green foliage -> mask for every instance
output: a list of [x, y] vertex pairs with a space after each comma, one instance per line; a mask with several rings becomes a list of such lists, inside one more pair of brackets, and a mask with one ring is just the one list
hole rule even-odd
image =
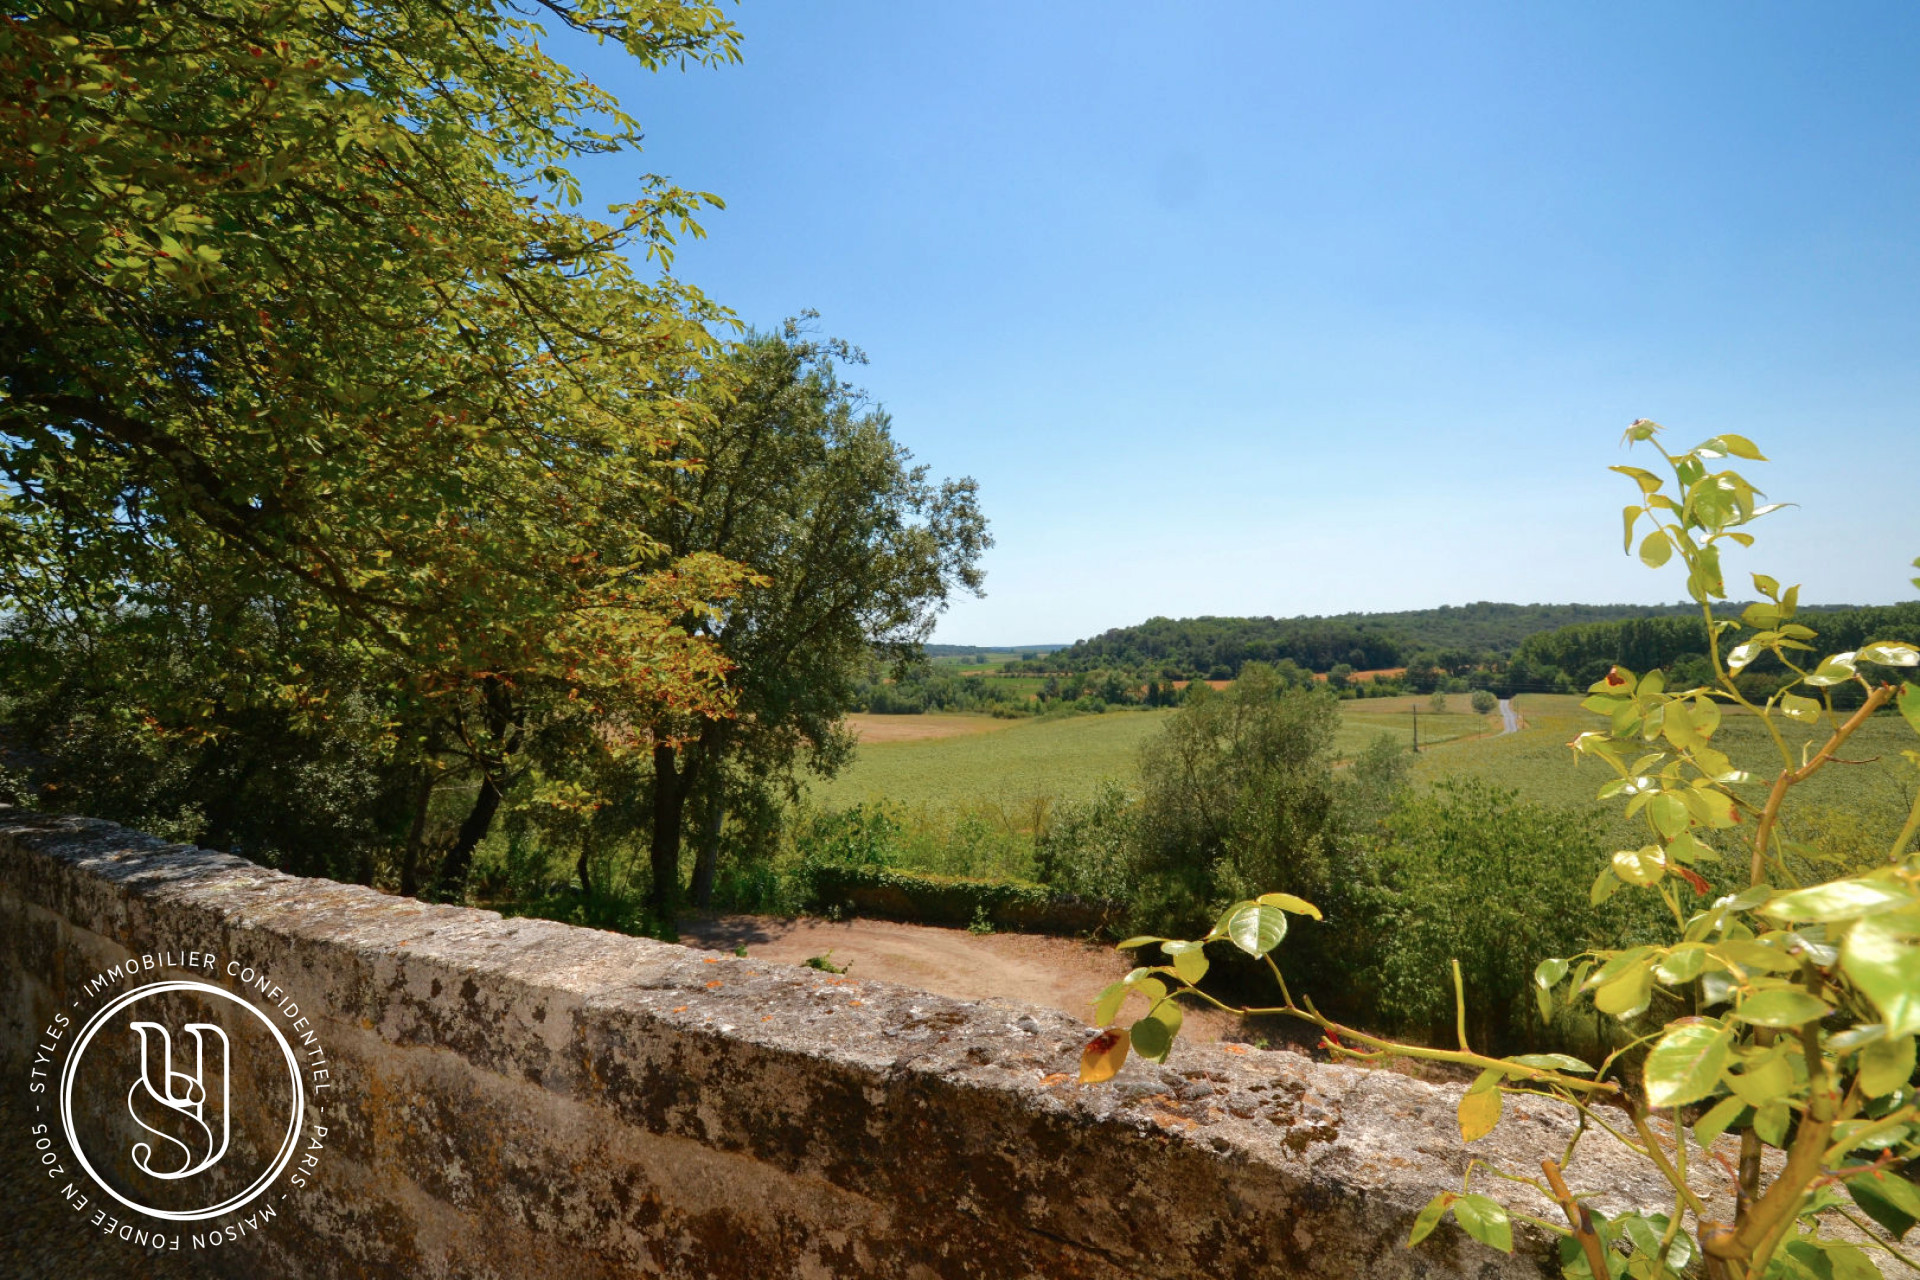
[[1472, 691], [1470, 699], [1470, 705], [1475, 713], [1483, 715], [1490, 714], [1498, 708], [1498, 699], [1495, 694], [1488, 690], [1481, 689]]
[[[570, 212], [573, 158], [638, 146], [638, 126], [596, 87], [543, 52], [529, 22], [486, 0], [365, 10], [325, 5], [35, 5], [0, 29], [0, 63], [10, 81], [2, 167], [17, 180], [0, 209], [0, 473], [7, 478], [0, 576], [17, 609], [42, 614], [139, 606], [159, 586], [228, 609], [269, 598], [308, 628], [452, 681], [506, 669], [688, 692], [667, 652], [680, 643], [636, 569], [659, 566], [658, 547], [628, 515], [658, 492], [669, 445], [700, 415], [678, 389], [712, 347], [701, 323], [717, 313], [693, 290], [633, 275], [626, 253], [662, 256], [704, 198], [649, 178], [609, 224]], [[622, 44], [642, 65], [732, 59], [737, 36], [712, 5], [633, 0], [553, 16]], [[286, 701], [324, 689], [293, 659], [279, 666]], [[217, 612], [203, 644], [233, 644]]]
[[1530, 635], [1576, 624], [1673, 612], [1658, 606], [1519, 605], [1484, 602], [1419, 611], [1278, 619], [1205, 617], [1175, 620], [1162, 617], [1086, 639], [1022, 666], [1048, 672], [1084, 671], [1106, 666], [1183, 678], [1235, 679], [1246, 662], [1277, 664], [1287, 660], [1311, 671], [1328, 672], [1340, 664], [1362, 671], [1413, 665], [1423, 653], [1450, 673], [1463, 675], [1484, 656], [1509, 655]]
[[[1696, 609], [1691, 616], [1655, 617], [1589, 623], [1531, 636], [1521, 644], [1516, 660], [1531, 664], [1538, 681], [1562, 672], [1580, 689], [1600, 679], [1615, 665], [1639, 672], [1661, 667], [1676, 688], [1711, 684], [1715, 678], [1707, 653], [1707, 630]], [[1833, 648], [1856, 650], [1873, 639], [1892, 638], [1920, 642], [1920, 602], [1871, 607], [1801, 607], [1801, 611]], [[1742, 671], [1737, 682], [1744, 692], [1764, 698], [1778, 687], [1784, 669], [1765, 654]]]
[[1136, 856], [1137, 814], [1132, 798], [1120, 783], [1108, 779], [1088, 799], [1063, 802], [1055, 808], [1045, 832], [1037, 842], [1035, 865], [1037, 879], [1062, 891], [1084, 897], [1132, 902], [1138, 893]]
[[1463, 973], [1476, 1043], [1514, 1045], [1540, 1039], [1531, 991], [1533, 956], [1571, 954], [1615, 936], [1586, 909], [1589, 886], [1607, 858], [1582, 812], [1525, 802], [1516, 793], [1473, 779], [1443, 782], [1424, 794], [1408, 794], [1388, 818], [1389, 835], [1372, 863], [1380, 894], [1366, 903], [1355, 926], [1373, 940], [1369, 960], [1354, 976], [1355, 985], [1373, 995], [1364, 1005], [1383, 1026], [1445, 1040], [1454, 1014], [1453, 1001], [1433, 977], [1457, 959]]
[[1338, 834], [1332, 767], [1340, 704], [1326, 692], [1281, 688], [1263, 667], [1251, 666], [1227, 691], [1197, 693], [1169, 719], [1161, 736], [1148, 744], [1142, 757], [1137, 879], [1141, 919], [1165, 927], [1204, 918], [1212, 904], [1258, 885], [1309, 895], [1326, 890], [1335, 860]]
[[[202, 838], [245, 843], [246, 814], [298, 807], [312, 771], [247, 771], [253, 757], [352, 758], [337, 774], [379, 774], [365, 805], [345, 804], [350, 844], [385, 835], [402, 846], [402, 888], [435, 861], [453, 894], [514, 781], [538, 760], [543, 804], [567, 822], [632, 789], [644, 757], [632, 732], [662, 704], [724, 717], [723, 661], [688, 628], [740, 584], [736, 567], [708, 555], [674, 556], [646, 527], [707, 408], [694, 396], [718, 347], [706, 328], [726, 314], [671, 277], [637, 275], [634, 260], [665, 262], [707, 198], [646, 177], [605, 221], [576, 213], [575, 159], [638, 149], [640, 129], [603, 91], [544, 52], [540, 30], [513, 6], [481, 0], [365, 6], [129, 3], [27, 6], [0, 26], [0, 166], [10, 176], [0, 215], [0, 577], [16, 646], [56, 655], [90, 647], [140, 656], [89, 687], [85, 719], [173, 773], [147, 796], [95, 794], [117, 818], [183, 805], [204, 815]], [[547, 6], [546, 18], [621, 46], [643, 68], [734, 59], [738, 36], [715, 6], [691, 0]], [[468, 809], [447, 832], [436, 800], [458, 795]], [[390, 825], [383, 805], [397, 791], [407, 812]], [[281, 750], [283, 733], [314, 740]]]
[[[1840, 1204], [1839, 1183], [1866, 1218], [1897, 1239], [1920, 1217], [1920, 1189], [1904, 1175], [1920, 1148], [1914, 1045], [1920, 1025], [1920, 798], [1916, 798], [1883, 863], [1855, 875], [1807, 884], [1795, 873], [1810, 857], [1785, 834], [1781, 816], [1791, 792], [1819, 772], [1880, 708], [1897, 702], [1920, 731], [1920, 686], [1870, 680], [1865, 672], [1920, 668], [1920, 646], [1885, 638], [1822, 657], [1797, 607], [1798, 590], [1756, 573], [1762, 603], [1745, 607], [1739, 622], [1716, 618], [1713, 602], [1726, 598], [1720, 547], [1753, 541], [1742, 527], [1772, 509], [1740, 473], [1713, 469], [1724, 458], [1760, 459], [1750, 440], [1723, 434], [1666, 460], [1676, 485], [1635, 467], [1618, 467], [1641, 491], [1623, 516], [1627, 547], [1653, 567], [1676, 561], [1701, 612], [1713, 684], [1676, 687], [1661, 673], [1612, 668], [1592, 684], [1585, 706], [1607, 725], [1574, 738], [1575, 752], [1604, 762], [1616, 776], [1600, 791], [1643, 825], [1640, 847], [1619, 849], [1600, 866], [1589, 900], [1647, 893], [1672, 919], [1658, 940], [1541, 960], [1532, 978], [1543, 1017], [1590, 1004], [1630, 1037], [1593, 1065], [1562, 1054], [1492, 1057], [1471, 1048], [1467, 979], [1459, 958], [1450, 963], [1458, 1050], [1401, 1044], [1334, 1022], [1282, 984], [1276, 1013], [1319, 1025], [1330, 1052], [1369, 1063], [1400, 1056], [1470, 1066], [1481, 1073], [1458, 1106], [1463, 1141], [1476, 1142], [1499, 1124], [1503, 1092], [1550, 1097], [1581, 1112], [1583, 1122], [1560, 1161], [1543, 1161], [1544, 1183], [1524, 1171], [1493, 1170], [1504, 1180], [1528, 1183], [1567, 1215], [1560, 1249], [1564, 1275], [1680, 1277], [1698, 1257], [1711, 1280], [1880, 1273], [1867, 1251], [1820, 1234], [1819, 1214]], [[1613, 1136], [1650, 1162], [1676, 1195], [1671, 1215], [1633, 1211], [1609, 1221], [1581, 1204], [1561, 1172], [1595, 1131]], [[1735, 1220], [1719, 1223], [1647, 1121], [1654, 1109], [1699, 1108], [1693, 1134], [1702, 1145], [1739, 1133]], [[1219, 1005], [1180, 965], [1193, 943], [1139, 936], [1121, 947], [1157, 950], [1169, 963], [1141, 965], [1097, 1001], [1103, 1023], [1137, 990], [1158, 1010], [1184, 989]], [[1460, 1192], [1441, 1195], [1418, 1216], [1411, 1243], [1421, 1242], [1449, 1210], [1468, 1235], [1501, 1250], [1513, 1248], [1508, 1213], [1470, 1185], [1482, 1162], [1469, 1160]], [[1210, 933], [1268, 961], [1286, 934], [1283, 912], [1312, 908], [1271, 894], [1229, 905]], [[1489, 895], [1465, 895], [1464, 905], [1492, 916], [1491, 927], [1536, 945], [1569, 914], [1572, 879], [1563, 874], [1539, 900], [1502, 919]], [[1408, 848], [1416, 876], [1446, 865], [1463, 829], [1499, 809], [1497, 800], [1447, 810], [1458, 791], [1428, 800], [1429, 848]], [[1769, 783], [1737, 765], [1716, 743], [1729, 706], [1753, 716], [1778, 749], [1778, 771]], [[1104, 1031], [1085, 1049], [1083, 1080], [1110, 1078], [1128, 1039]], [[1762, 702], [1752, 699], [1736, 676], [1764, 654], [1787, 673]], [[1138, 1023], [1128, 1030], [1135, 1050], [1164, 1058], [1178, 1026]], [[1745, 889], [1715, 897], [1702, 873], [1741, 856]], [[1853, 685], [1859, 708], [1843, 719], [1831, 691]], [[1623, 1067], [1627, 1049], [1651, 1045], [1637, 1081]], [[1643, 419], [1628, 431], [1634, 443], [1653, 442], [1661, 429]], [[1594, 1109], [1603, 1097], [1626, 1112], [1624, 1127]], [[1789, 736], [1797, 725], [1818, 733], [1799, 750]], [[1495, 853], [1489, 879], [1513, 878]], [[1513, 974], [1496, 970], [1479, 981], [1511, 984]]]
[[[0, 633], [0, 721], [14, 762], [10, 802], [113, 818], [169, 839], [203, 843], [296, 873], [370, 882], [388, 850], [404, 837], [410, 808], [405, 778], [392, 768], [386, 728], [393, 709], [380, 690], [357, 685], [353, 670], [320, 654], [317, 671], [336, 682], [326, 719], [308, 722], [267, 698], [225, 709], [221, 735], [175, 730], [143, 712], [129, 684], [165, 671], [184, 682], [201, 679], [218, 657], [195, 647], [173, 627], [145, 627], [138, 618], [71, 626], [30, 626], [17, 618]], [[218, 677], [241, 686], [266, 677], [261, 664], [230, 662]], [[258, 629], [263, 646], [272, 644], [273, 619], [261, 618]]]
[[700, 842], [691, 889], [696, 905], [707, 906], [717, 871], [723, 813], [742, 792], [795, 791], [800, 767], [831, 775], [852, 746], [839, 722], [859, 702], [859, 682], [875, 652], [911, 659], [952, 592], [980, 589], [979, 557], [990, 543], [971, 479], [933, 482], [892, 434], [890, 419], [840, 378], [839, 365], [865, 359], [846, 343], [815, 341], [793, 320], [777, 335], [750, 335], [704, 380], [696, 395], [710, 410], [710, 422], [683, 450], [690, 465], [668, 476], [668, 500], [649, 521], [649, 531], [675, 558], [722, 557], [751, 573], [725, 611], [686, 619], [689, 630], [710, 640], [729, 666], [724, 678], [734, 714], [716, 717], [707, 707], [661, 705], [651, 720], [651, 854], [656, 907], [664, 910], [677, 889], [682, 819], [690, 800], [705, 809], [706, 837]]
[[971, 879], [879, 866], [842, 866], [814, 864], [805, 868], [806, 909], [837, 918], [860, 915], [992, 932], [995, 928], [1070, 935], [1098, 932], [1117, 918], [1117, 904], [1066, 897], [1047, 886], [1000, 879]]

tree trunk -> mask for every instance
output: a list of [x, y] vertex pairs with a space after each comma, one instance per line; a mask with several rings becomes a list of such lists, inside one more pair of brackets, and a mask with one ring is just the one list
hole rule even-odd
[[703, 776], [714, 776], [716, 786], [720, 785], [716, 765], [725, 746], [725, 722], [707, 720], [697, 741], [682, 749], [659, 742], [654, 748], [653, 828], [651, 846], [652, 883], [648, 903], [666, 921], [680, 900], [679, 865], [686, 801], [698, 788]]
[[503, 797], [494, 780], [494, 768], [489, 768], [483, 774], [479, 793], [472, 808], [462, 823], [437, 877], [436, 895], [444, 900], [455, 900], [463, 894], [474, 851], [489, 830]]
[[581, 886], [582, 898], [591, 896], [592, 888], [590, 880], [589, 860], [592, 844], [591, 828], [582, 833], [576, 869]]
[[413, 815], [402, 854], [400, 892], [403, 896], [414, 897], [418, 895], [418, 878], [420, 858], [423, 851], [431, 798], [436, 778], [432, 770], [422, 764], [413, 799]]
[[480, 684], [485, 726], [491, 742], [474, 757], [481, 770], [481, 789], [443, 862], [436, 883], [436, 895], [443, 900], [458, 900], [463, 894], [474, 851], [488, 831], [502, 801], [508, 761], [519, 745], [519, 721], [509, 687], [493, 676], [484, 676]]
[[725, 797], [720, 785], [720, 778], [716, 775], [705, 819], [692, 877], [691, 894], [694, 905], [703, 910], [710, 906], [717, 869], [717, 860], [726, 811]]
[[670, 919], [679, 895], [679, 859], [685, 802], [693, 770], [690, 759], [684, 769], [677, 767], [678, 748], [657, 742], [653, 749], [654, 774], [652, 827], [650, 847], [651, 881], [647, 905], [664, 921]]

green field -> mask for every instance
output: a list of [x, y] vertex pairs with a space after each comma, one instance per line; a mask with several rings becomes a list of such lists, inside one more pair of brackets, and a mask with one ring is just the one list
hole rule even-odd
[[935, 658], [930, 660], [930, 665], [940, 670], [963, 673], [1000, 671], [1004, 664], [1021, 660], [1023, 654], [1019, 651], [994, 651], [986, 654]]
[[[1789, 832], [1838, 856], [1854, 857], [1890, 843], [1912, 801], [1917, 774], [1899, 755], [1914, 745], [1913, 733], [1896, 715], [1882, 715], [1869, 722], [1852, 738], [1842, 756], [1856, 764], [1831, 764], [1795, 790], [1789, 814], [1800, 814]], [[1513, 702], [1527, 724], [1518, 734], [1455, 743], [1424, 754], [1414, 768], [1416, 779], [1427, 784], [1449, 776], [1477, 776], [1513, 788], [1529, 799], [1549, 804], [1596, 805], [1595, 794], [1612, 775], [1599, 760], [1577, 760], [1566, 744], [1580, 731], [1601, 727], [1600, 718], [1581, 709], [1578, 695], [1522, 695]], [[1747, 786], [1757, 801], [1782, 764], [1757, 717], [1727, 715], [1713, 741], [1736, 762], [1762, 780]], [[1618, 802], [1603, 805], [1613, 835], [1623, 843], [1645, 843], [1645, 823], [1618, 818], [1623, 806]], [[1792, 726], [1784, 735], [1795, 752], [1817, 736], [1812, 730]]]
[[[1132, 783], [1141, 747], [1172, 712], [1159, 710], [1012, 721], [960, 716], [979, 731], [921, 741], [864, 743], [841, 776], [810, 786], [810, 798], [829, 809], [882, 800], [925, 815], [952, 810], [991, 810], [1010, 815], [1050, 801], [1084, 798], [1105, 778]], [[1580, 709], [1578, 696], [1524, 695], [1514, 701], [1526, 723], [1518, 734], [1498, 735], [1499, 718], [1460, 713], [1432, 715], [1421, 698], [1347, 701], [1337, 745], [1343, 758], [1358, 754], [1380, 733], [1409, 742], [1417, 704], [1423, 749], [1415, 764], [1415, 781], [1426, 785], [1451, 776], [1478, 776], [1514, 789], [1528, 799], [1555, 805], [1596, 806], [1607, 817], [1608, 836], [1622, 843], [1643, 843], [1641, 824], [1621, 818], [1621, 805], [1598, 806], [1594, 795], [1609, 776], [1597, 760], [1576, 761], [1565, 743], [1599, 719]], [[1844, 755], [1861, 763], [1831, 765], [1794, 793], [1800, 816], [1795, 836], [1845, 857], [1890, 841], [1910, 804], [1916, 775], [1898, 754], [1913, 745], [1911, 732], [1894, 716], [1881, 716], [1862, 729]], [[1715, 740], [1738, 764], [1768, 779], [1778, 770], [1778, 758], [1757, 719], [1728, 714]], [[1788, 737], [1794, 747], [1814, 734], [1797, 728]]]
[[[830, 808], [883, 800], [910, 808], [983, 805], [1006, 808], [1038, 798], [1077, 799], [1089, 795], [1103, 779], [1133, 780], [1141, 746], [1171, 714], [1168, 710], [1113, 712], [1056, 719], [995, 721], [983, 731], [921, 741], [862, 743], [851, 766], [834, 779], [811, 785], [811, 798]], [[1337, 749], [1343, 757], [1355, 756], [1383, 732], [1404, 743], [1411, 740], [1415, 704], [1422, 706], [1418, 723], [1423, 744], [1439, 743], [1496, 731], [1499, 719], [1469, 714], [1429, 714], [1422, 699], [1403, 698], [1345, 702]]]
[[1141, 745], [1171, 713], [1157, 710], [1000, 722], [1007, 727], [928, 741], [862, 744], [852, 765], [836, 778], [810, 787], [811, 797], [828, 807], [839, 808], [862, 802], [887, 801], [911, 808], [982, 804], [1010, 808], [1037, 797], [1082, 798], [1106, 778], [1131, 779]]
[[1497, 714], [1484, 717], [1470, 712], [1465, 695], [1449, 697], [1449, 712], [1438, 714], [1429, 712], [1426, 698], [1410, 696], [1342, 702], [1342, 726], [1335, 746], [1341, 758], [1351, 758], [1366, 748], [1382, 732], [1404, 746], [1411, 743], [1417, 714], [1420, 744], [1425, 747], [1498, 733], [1501, 722]]

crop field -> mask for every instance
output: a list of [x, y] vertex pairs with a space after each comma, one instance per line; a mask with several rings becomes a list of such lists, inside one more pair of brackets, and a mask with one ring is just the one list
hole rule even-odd
[[1416, 718], [1422, 747], [1497, 733], [1501, 723], [1499, 715], [1483, 716], [1470, 712], [1465, 695], [1449, 697], [1449, 712], [1436, 714], [1429, 711], [1427, 698], [1411, 696], [1349, 701], [1341, 704], [1342, 726], [1336, 745], [1341, 758], [1350, 758], [1366, 748], [1382, 732], [1404, 746], [1411, 744]]
[[988, 682], [991, 687], [1000, 692], [1022, 698], [1030, 698], [1040, 693], [1046, 683], [1046, 678], [1037, 676], [1005, 676], [982, 672], [979, 668], [972, 672], [962, 672]]
[[909, 714], [881, 714], [853, 713], [844, 718], [846, 726], [866, 749], [903, 743], [920, 743], [941, 739], [1000, 731], [1010, 728], [1016, 721], [975, 714], [943, 713]]
[[[1917, 746], [1914, 735], [1896, 715], [1882, 715], [1869, 722], [1852, 738], [1842, 756], [1854, 764], [1832, 763], [1795, 791], [1788, 812], [1801, 815], [1788, 832], [1839, 857], [1854, 859], [1885, 851], [1911, 803], [1920, 774], [1899, 753]], [[1526, 725], [1516, 734], [1450, 744], [1423, 756], [1415, 765], [1415, 778], [1428, 784], [1449, 776], [1479, 776], [1519, 791], [1525, 798], [1543, 803], [1598, 806], [1594, 795], [1612, 775], [1600, 761], [1576, 758], [1566, 745], [1579, 731], [1600, 727], [1600, 718], [1579, 708], [1578, 695], [1523, 695], [1513, 700]], [[1713, 740], [1740, 766], [1756, 774], [1750, 787], [1757, 801], [1780, 768], [1780, 758], [1756, 716], [1728, 713]], [[1618, 817], [1624, 805], [1615, 801], [1602, 807], [1618, 840], [1638, 845], [1648, 839], [1644, 823]], [[1783, 733], [1797, 757], [1803, 743], [1824, 741], [1827, 734], [1792, 725]]]
[[[1141, 746], [1170, 715], [1168, 710], [1113, 712], [1060, 719], [1007, 720], [975, 715], [856, 715], [848, 723], [862, 739], [853, 764], [836, 779], [810, 787], [812, 799], [832, 809], [881, 799], [912, 808], [985, 805], [1004, 808], [1042, 797], [1077, 799], [1089, 795], [1103, 779], [1132, 780]], [[1336, 744], [1343, 758], [1360, 753], [1382, 732], [1403, 743], [1410, 742], [1416, 705], [1422, 744], [1437, 744], [1498, 732], [1499, 718], [1464, 713], [1465, 698], [1455, 700], [1463, 711], [1436, 715], [1426, 711], [1424, 698], [1393, 698], [1342, 703], [1343, 723]]]
[[973, 721], [994, 728], [914, 741], [864, 742], [851, 766], [834, 780], [811, 785], [810, 796], [830, 809], [863, 802], [886, 801], [910, 808], [977, 805], [1010, 806], [1038, 797], [1083, 798], [1105, 778], [1131, 779], [1141, 744], [1163, 723], [1169, 711], [1114, 712], [1057, 719], [1001, 720], [971, 716], [860, 717], [865, 725], [882, 720]]
[[1007, 663], [1022, 660], [1021, 651], [995, 651], [982, 655], [943, 657], [932, 659], [930, 664], [938, 669], [970, 673], [990, 671], [997, 672]]

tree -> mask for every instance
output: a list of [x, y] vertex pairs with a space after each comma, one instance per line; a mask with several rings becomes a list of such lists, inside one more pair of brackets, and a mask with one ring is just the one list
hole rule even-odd
[[[193, 620], [169, 644], [205, 650], [210, 682], [142, 680], [121, 687], [137, 711], [177, 734], [234, 734], [231, 667], [248, 671], [246, 696], [313, 720], [349, 687], [376, 688], [389, 715], [389, 766], [412, 775], [417, 818], [442, 777], [478, 779], [477, 794], [449, 849], [445, 876], [456, 888], [521, 750], [542, 718], [581, 703], [605, 723], [668, 706], [724, 714], [718, 656], [683, 623], [725, 597], [735, 579], [723, 562], [669, 556], [645, 526], [673, 476], [679, 443], [706, 413], [690, 390], [716, 348], [705, 326], [723, 313], [669, 276], [641, 280], [628, 255], [665, 263], [705, 198], [649, 177], [606, 223], [579, 215], [571, 160], [638, 146], [639, 128], [606, 94], [541, 51], [538, 29], [514, 6], [489, 0], [402, 0], [380, 5], [124, 2], [95, 5], [24, 4], [0, 27], [0, 371], [0, 583], [17, 620], [96, 632], [183, 612]], [[705, 0], [545, 1], [543, 17], [617, 43], [645, 67], [736, 58], [737, 33]]]
[[1475, 713], [1485, 715], [1492, 713], [1497, 707], [1499, 700], [1491, 690], [1479, 689], [1473, 691], [1470, 697], [1470, 705]]
[[1339, 838], [1332, 753], [1339, 722], [1338, 700], [1325, 690], [1283, 685], [1270, 667], [1248, 663], [1233, 686], [1216, 693], [1200, 682], [1189, 687], [1187, 700], [1142, 753], [1138, 880], [1149, 887], [1140, 902], [1142, 917], [1165, 921], [1198, 918], [1249, 883], [1276, 886], [1304, 894], [1324, 891]]
[[651, 722], [651, 889], [656, 910], [669, 911], [677, 889], [688, 802], [699, 799], [703, 821], [691, 886], [693, 901], [705, 906], [714, 881], [730, 771], [738, 778], [789, 778], [801, 763], [828, 772], [843, 760], [849, 745], [839, 725], [873, 656], [902, 661], [914, 655], [952, 591], [980, 589], [979, 555], [991, 544], [971, 479], [934, 482], [891, 435], [891, 420], [840, 379], [835, 363], [865, 360], [846, 344], [811, 340], [793, 321], [778, 335], [753, 335], [737, 346], [704, 394], [712, 419], [667, 485], [669, 500], [648, 528], [675, 557], [714, 556], [744, 565], [754, 576], [723, 611], [684, 619], [690, 633], [709, 638], [730, 665], [725, 681], [734, 714], [725, 717], [667, 708]]

